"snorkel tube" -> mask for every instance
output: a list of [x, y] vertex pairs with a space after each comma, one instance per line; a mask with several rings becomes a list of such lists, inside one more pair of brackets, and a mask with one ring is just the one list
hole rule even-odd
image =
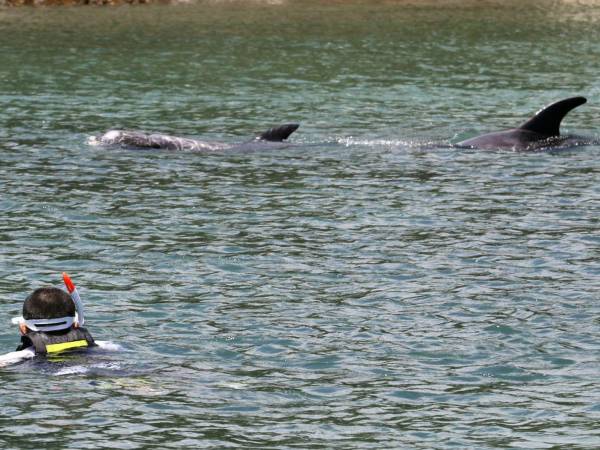
[[80, 297], [76, 287], [66, 272], [62, 273], [64, 283], [75, 305], [77, 314], [77, 322], [79, 326], [83, 326], [85, 322], [83, 304]]

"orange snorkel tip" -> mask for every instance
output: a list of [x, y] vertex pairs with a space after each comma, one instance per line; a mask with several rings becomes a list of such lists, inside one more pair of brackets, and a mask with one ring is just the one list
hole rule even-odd
[[74, 284], [66, 272], [63, 272], [62, 274], [64, 283], [69, 293], [72, 294], [75, 289], [75, 285]]

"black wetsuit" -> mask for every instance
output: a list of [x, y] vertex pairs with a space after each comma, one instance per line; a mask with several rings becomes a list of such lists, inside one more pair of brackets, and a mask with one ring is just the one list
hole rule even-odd
[[20, 351], [32, 346], [35, 348], [35, 354], [42, 354], [51, 353], [71, 349], [83, 349], [96, 346], [93, 338], [86, 328], [71, 328], [64, 330], [43, 332], [37, 331], [31, 331], [21, 337], [21, 342], [16, 351]]

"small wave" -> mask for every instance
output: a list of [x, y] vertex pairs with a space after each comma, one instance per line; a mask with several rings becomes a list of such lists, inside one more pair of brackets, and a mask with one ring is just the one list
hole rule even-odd
[[64, 375], [83, 374], [88, 372], [90, 368], [83, 366], [75, 366], [73, 367], [68, 367], [60, 369], [54, 374], [60, 376]]
[[98, 370], [105, 371], [120, 371], [121, 367], [118, 363], [112, 362], [104, 363], [86, 365], [77, 365], [69, 367], [64, 367], [56, 371], [54, 375], [58, 376], [71, 375], [75, 375], [86, 374], [92, 372], [97, 372]]
[[124, 351], [125, 349], [124, 347], [119, 344], [114, 343], [110, 341], [95, 341], [95, 342], [100, 349], [108, 351]]
[[97, 146], [101, 145], [101, 143], [100, 138], [99, 140], [97, 136], [92, 136], [89, 136], [87, 140], [87, 144], [91, 146]]
[[246, 389], [248, 385], [244, 383], [236, 382], [224, 382], [217, 385], [220, 387], [227, 388], [237, 390], [242, 390]]
[[350, 137], [346, 137], [342, 138], [337, 138], [335, 142], [347, 147], [356, 146], [378, 147], [393, 148], [407, 148], [416, 149], [438, 147], [446, 147], [449, 145], [447, 142], [439, 140], [414, 140], [392, 139], [366, 139]]

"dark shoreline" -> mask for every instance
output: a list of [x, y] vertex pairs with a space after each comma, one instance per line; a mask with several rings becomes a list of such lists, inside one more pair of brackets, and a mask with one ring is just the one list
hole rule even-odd
[[[0, 0], [0, 7], [13, 7], [28, 6], [32, 7], [61, 6], [107, 6], [130, 5], [172, 5], [196, 3], [251, 3], [259, 5], [285, 5], [294, 0], [211, 0], [207, 1], [203, 0]], [[442, 7], [446, 6], [465, 7], [510, 7], [524, 2], [516, 0], [373, 0], [373, 5], [395, 4], [401, 6], [432, 6]], [[600, 5], [600, 0], [553, 0], [552, 4], [560, 4], [564, 5], [575, 4], [582, 6]], [[356, 3], [356, 0], [323, 0], [319, 3], [325, 4], [340, 5]], [[541, 5], [548, 2], [544, 0], [525, 0], [529, 3]]]
[[0, 7], [16, 7], [27, 6], [31, 7], [72, 6], [107, 6], [130, 5], [161, 4], [168, 4], [189, 3], [176, 0], [0, 0]]

